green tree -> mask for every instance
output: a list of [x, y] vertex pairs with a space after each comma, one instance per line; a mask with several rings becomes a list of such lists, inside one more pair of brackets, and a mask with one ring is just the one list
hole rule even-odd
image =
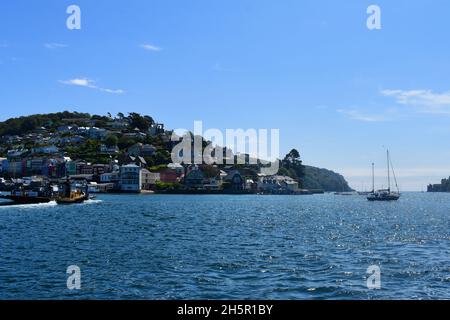
[[129, 117], [131, 128], [137, 128], [142, 131], [148, 131], [152, 123], [152, 119], [149, 117], [144, 117], [137, 113], [131, 113], [130, 112]]
[[119, 149], [123, 150], [128, 148], [136, 143], [136, 140], [130, 137], [122, 136], [118, 141], [118, 145]]
[[300, 154], [297, 149], [292, 149], [285, 157], [281, 162], [281, 167], [280, 169], [281, 173], [285, 174], [295, 179], [299, 180], [303, 178], [305, 173], [304, 172], [304, 167], [301, 159]]
[[118, 145], [119, 141], [118, 137], [115, 135], [108, 135], [106, 139], [105, 140], [105, 145], [108, 147], [114, 147]]

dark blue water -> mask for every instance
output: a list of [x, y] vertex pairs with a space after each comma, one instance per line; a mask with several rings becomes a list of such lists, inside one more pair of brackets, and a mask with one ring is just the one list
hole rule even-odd
[[[404, 195], [398, 203], [369, 203], [364, 197], [327, 195], [309, 196], [167, 196], [103, 195], [96, 201], [81, 205], [69, 206], [43, 205], [16, 207], [0, 207], [0, 299], [364, 299], [450, 299], [450, 194], [433, 194], [412, 193]], [[81, 291], [69, 291], [66, 285], [66, 268], [77, 264], [81, 269]], [[366, 271], [369, 265], [379, 265], [381, 269], [381, 290], [369, 290], [366, 285]]]

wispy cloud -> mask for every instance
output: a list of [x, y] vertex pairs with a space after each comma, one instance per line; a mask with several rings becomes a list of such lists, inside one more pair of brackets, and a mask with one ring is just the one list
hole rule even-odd
[[354, 120], [366, 122], [379, 122], [388, 121], [388, 118], [384, 115], [366, 114], [354, 109], [350, 110], [348, 110], [340, 109], [336, 111], [347, 116]]
[[140, 47], [148, 51], [158, 52], [163, 50], [162, 49], [162, 48], [158, 46], [151, 44], [141, 44]]
[[58, 81], [61, 83], [67, 85], [83, 87], [97, 90], [108, 93], [115, 94], [121, 94], [125, 93], [125, 91], [121, 89], [112, 89], [100, 87], [96, 85], [95, 81], [91, 80], [87, 78], [76, 78], [68, 80], [64, 80]]
[[67, 48], [68, 46], [69, 45], [58, 43], [47, 43], [43, 45], [45, 46], [44, 47], [48, 49], [54, 49]]
[[220, 72], [237, 72], [238, 70], [226, 67], [225, 67], [221, 64], [220, 63], [216, 63], [212, 68], [213, 71]]
[[393, 97], [398, 104], [407, 105], [417, 107], [419, 112], [437, 114], [446, 114], [450, 115], [450, 92], [436, 93], [431, 90], [382, 90], [381, 93], [384, 96], [389, 97]]

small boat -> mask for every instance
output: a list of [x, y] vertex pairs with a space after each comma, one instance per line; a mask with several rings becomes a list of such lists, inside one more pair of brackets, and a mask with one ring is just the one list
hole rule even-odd
[[[390, 157], [389, 149], [387, 152], [387, 158], [388, 180], [388, 189], [386, 189], [375, 191], [374, 165], [372, 163], [372, 174], [373, 190], [367, 197], [367, 201], [396, 201], [400, 199], [400, 194], [395, 174]], [[391, 166], [392, 168], [393, 175], [395, 182], [395, 184], [397, 191], [395, 192], [391, 190], [391, 180], [390, 176]]]
[[0, 199], [8, 200], [17, 205], [40, 204], [44, 203], [48, 203], [54, 200], [53, 190], [49, 184], [44, 184], [37, 186], [31, 186], [20, 184], [16, 184], [10, 192], [9, 194], [0, 194]]
[[379, 190], [369, 195], [367, 198], [370, 201], [395, 201], [399, 200], [400, 196], [400, 193], [389, 191], [391, 190]]
[[21, 195], [17, 194], [13, 194], [11, 195], [1, 195], [0, 198], [1, 199], [12, 201], [15, 204], [22, 204], [20, 205], [29, 204], [37, 204], [48, 203], [52, 201], [52, 198], [50, 197], [28, 196], [30, 195], [24, 194]]
[[90, 198], [83, 192], [76, 190], [78, 191], [72, 191], [68, 197], [60, 197], [56, 199], [57, 204], [61, 205], [76, 204], [82, 203]]
[[[68, 178], [65, 183], [61, 185], [61, 189], [63, 190], [62, 194], [55, 199], [58, 205], [63, 205], [78, 204], [82, 203], [87, 200], [89, 200], [89, 193], [85, 184], [81, 186], [78, 184], [73, 184]], [[85, 187], [85, 191], [82, 191], [82, 187]]]

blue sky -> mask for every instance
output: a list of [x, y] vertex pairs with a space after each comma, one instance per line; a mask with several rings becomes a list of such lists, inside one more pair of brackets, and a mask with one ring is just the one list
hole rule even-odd
[[[281, 136], [281, 150], [284, 154], [292, 147], [299, 149], [306, 164], [329, 168], [345, 175], [354, 188], [370, 187], [370, 163], [376, 161], [379, 188], [383, 184], [384, 148], [390, 147], [402, 190], [417, 190], [450, 175], [450, 68], [448, 32], [450, 28], [450, 3], [446, 0], [383, 1], [263, 0], [157, 0], [95, 0], [2, 1], [0, 8], [0, 120], [22, 115], [67, 110], [96, 113], [139, 112], [151, 115], [171, 128], [192, 128], [194, 120], [202, 120], [206, 128], [279, 128]], [[81, 7], [82, 14], [82, 30], [66, 29], [66, 8], [73, 3]], [[382, 29], [369, 31], [366, 26], [366, 8], [373, 3], [382, 9]]]

